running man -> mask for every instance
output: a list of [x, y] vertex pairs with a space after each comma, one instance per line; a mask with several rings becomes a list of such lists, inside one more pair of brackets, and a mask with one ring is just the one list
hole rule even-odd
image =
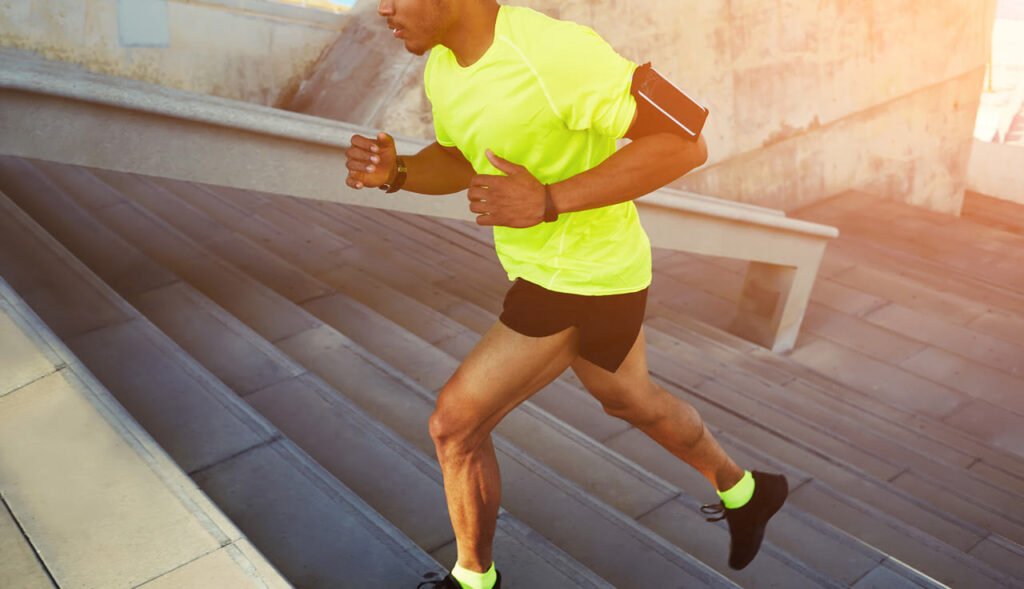
[[[348, 186], [437, 195], [468, 191], [468, 205], [478, 224], [493, 227], [496, 252], [512, 283], [500, 316], [441, 389], [429, 426], [443, 474], [446, 498], [457, 541], [457, 562], [445, 580], [429, 582], [439, 588], [489, 589], [502, 584], [491, 554], [502, 489], [491, 433], [506, 414], [570, 368], [611, 415], [624, 419], [704, 475], [719, 493], [721, 504], [706, 507], [728, 521], [731, 537], [729, 565], [743, 569], [758, 552], [766, 524], [783, 503], [789, 490], [784, 476], [743, 470], [721, 449], [695, 409], [650, 380], [642, 324], [652, 271], [651, 248], [632, 201], [703, 165], [707, 157], [704, 140], [690, 141], [665, 130], [651, 113], [639, 107], [631, 91], [638, 65], [620, 56], [590, 28], [548, 17], [529, 8], [499, 5], [496, 0], [381, 0], [377, 11], [408, 51], [419, 56], [431, 51], [425, 67], [425, 91], [432, 106], [436, 141], [415, 155], [397, 156], [393, 139], [384, 132], [372, 138], [355, 135], [347, 152]], [[616, 140], [625, 137], [632, 141], [617, 152]]]

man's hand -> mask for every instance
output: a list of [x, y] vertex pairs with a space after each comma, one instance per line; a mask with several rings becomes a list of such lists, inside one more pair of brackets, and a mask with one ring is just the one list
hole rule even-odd
[[500, 158], [488, 149], [486, 154], [490, 162], [508, 176], [484, 175], [476, 175], [471, 179], [468, 195], [471, 211], [478, 214], [476, 221], [478, 225], [497, 225], [518, 228], [532, 227], [543, 221], [545, 209], [545, 191], [543, 185], [524, 167]]
[[351, 139], [351, 146], [346, 152], [347, 161], [346, 165], [349, 171], [346, 184], [353, 188], [360, 189], [365, 187], [375, 188], [389, 182], [396, 171], [397, 155], [393, 138], [386, 133], [382, 132], [377, 135], [376, 140], [354, 134]]

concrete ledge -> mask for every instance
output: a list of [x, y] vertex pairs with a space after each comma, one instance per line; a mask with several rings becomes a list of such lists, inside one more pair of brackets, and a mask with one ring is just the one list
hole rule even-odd
[[61, 98], [232, 129], [255, 132], [265, 135], [347, 149], [350, 135], [363, 130], [353, 125], [245, 102], [169, 88], [131, 79], [96, 74], [66, 63], [41, 59], [17, 50], [0, 48], [0, 88]]
[[[386, 196], [375, 190], [356, 191], [345, 186], [345, 152], [352, 134], [374, 135], [375, 131], [314, 117], [82, 72], [57, 63], [15, 57], [0, 51], [0, 125], [6, 129], [0, 137], [0, 153], [351, 204], [472, 221], [465, 194], [426, 197], [404, 192]], [[780, 211], [664, 189], [637, 200], [643, 224], [654, 246], [754, 261], [741, 304], [734, 332], [779, 352], [792, 350], [826, 242], [839, 234], [834, 228], [786, 218]], [[401, 153], [418, 152], [426, 142], [396, 136], [396, 144]]]
[[272, 2], [267, 0], [169, 0], [174, 3], [216, 7], [232, 12], [254, 15], [270, 19], [277, 19], [318, 26], [338, 31], [343, 25], [348, 16], [349, 10], [333, 13], [328, 11], [281, 3]]
[[[17, 352], [2, 356], [0, 396], [0, 486], [14, 518], [27, 536], [22, 543], [38, 554], [47, 574], [60, 586], [163, 586], [165, 576], [178, 578], [197, 567], [238, 587], [286, 587], [290, 586], [233, 525], [11, 289], [7, 283], [0, 278], [0, 348]], [[0, 558], [0, 570], [17, 564], [6, 559], [19, 557], [6, 551]], [[46, 579], [37, 573], [33, 579], [4, 579], [25, 587], [22, 581]]]

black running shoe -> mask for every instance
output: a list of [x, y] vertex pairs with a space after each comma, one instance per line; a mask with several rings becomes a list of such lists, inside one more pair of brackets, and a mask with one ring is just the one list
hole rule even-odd
[[788, 484], [784, 476], [753, 471], [752, 475], [755, 482], [754, 492], [749, 502], [740, 508], [733, 509], [725, 508], [723, 503], [703, 505], [701, 511], [707, 514], [722, 514], [717, 517], [705, 519], [712, 522], [726, 519], [731, 537], [729, 560], [729, 565], [732, 569], [739, 570], [745, 568], [756, 556], [760, 548], [768, 521], [783, 505], [788, 495]]
[[[416, 589], [461, 589], [461, 586], [455, 578], [450, 574], [439, 580], [431, 580], [432, 577], [436, 577], [438, 573], [429, 573], [425, 576], [429, 579], [420, 583]], [[496, 571], [497, 577], [493, 589], [501, 589], [501, 576], [499, 571]]]

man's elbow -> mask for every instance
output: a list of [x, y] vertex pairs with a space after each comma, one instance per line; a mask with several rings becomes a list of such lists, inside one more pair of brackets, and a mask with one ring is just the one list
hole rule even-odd
[[703, 136], [699, 136], [697, 140], [693, 141], [680, 135], [669, 133], [658, 134], [658, 140], [662, 142], [660, 160], [668, 167], [678, 171], [677, 178], [705, 164], [708, 158], [707, 146]]
[[693, 154], [694, 168], [700, 167], [706, 163], [708, 158], [708, 152], [706, 143], [702, 134], [700, 135], [695, 143], [695, 146]]
[[708, 158], [708, 153], [706, 143], [702, 135], [695, 142], [675, 135], [676, 140], [684, 143], [681, 152], [677, 149], [675, 158], [682, 169], [681, 175], [685, 174], [705, 164]]

